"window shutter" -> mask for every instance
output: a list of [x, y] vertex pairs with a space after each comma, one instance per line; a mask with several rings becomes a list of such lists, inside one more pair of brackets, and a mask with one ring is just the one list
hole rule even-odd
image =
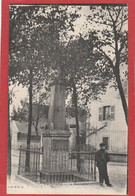
[[101, 106], [99, 109], [99, 121], [102, 121], [103, 119], [103, 108]]
[[111, 108], [110, 119], [113, 120], [115, 119], [115, 106], [111, 106]]

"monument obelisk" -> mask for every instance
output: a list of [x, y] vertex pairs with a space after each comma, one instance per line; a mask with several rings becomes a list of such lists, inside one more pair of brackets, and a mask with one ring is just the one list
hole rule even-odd
[[67, 125], [66, 124], [66, 118], [65, 99], [65, 86], [60, 80], [56, 79], [51, 84], [51, 89], [50, 102], [48, 116], [48, 129], [43, 131], [43, 166], [42, 173], [46, 174], [50, 175], [49, 174], [53, 175], [53, 170], [55, 172], [54, 173], [59, 172], [60, 172], [64, 167], [66, 171], [66, 165], [68, 160], [63, 160], [60, 158], [62, 150], [64, 153], [68, 152], [69, 142], [70, 132]]

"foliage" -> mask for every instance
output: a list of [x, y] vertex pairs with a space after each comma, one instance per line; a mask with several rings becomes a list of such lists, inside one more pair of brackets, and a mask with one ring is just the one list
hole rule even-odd
[[29, 75], [29, 69], [31, 68], [33, 72], [33, 79], [35, 79], [35, 85], [39, 81], [39, 77], [48, 80], [47, 74], [50, 69], [52, 62], [50, 61], [51, 55], [56, 51], [59, 44], [59, 41], [62, 35], [68, 30], [73, 30], [73, 25], [72, 23], [78, 16], [75, 9], [75, 13], [69, 12], [67, 6], [53, 6], [47, 5], [49, 6], [10, 6], [10, 25], [9, 30], [10, 28], [9, 36], [10, 34], [9, 41], [9, 79], [12, 79], [12, 83], [18, 81], [18, 84], [22, 84], [27, 86], [29, 83], [28, 79]]
[[80, 34], [80, 36], [70, 40], [67, 44], [63, 50], [63, 59], [62, 64], [60, 68], [60, 75], [61, 79], [64, 78], [64, 83], [66, 83], [67, 87], [67, 94], [68, 100], [72, 100], [69, 105], [71, 106], [71, 102], [73, 103], [73, 99], [72, 95], [73, 91], [73, 86], [75, 85], [76, 86], [78, 102], [79, 106], [85, 108], [85, 105], [87, 105], [88, 101], [93, 100], [100, 98], [100, 94], [104, 93], [108, 84], [108, 83], [112, 78], [113, 73], [111, 69], [109, 67], [105, 68], [103, 61], [104, 60], [100, 54], [94, 51], [93, 47], [94, 48], [98, 40], [98, 38], [92, 31], [89, 35], [89, 39], [84, 37], [84, 39]]

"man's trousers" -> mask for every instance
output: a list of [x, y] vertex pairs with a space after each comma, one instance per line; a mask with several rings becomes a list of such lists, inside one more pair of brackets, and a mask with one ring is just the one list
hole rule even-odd
[[100, 164], [98, 165], [99, 175], [99, 180], [100, 184], [104, 184], [103, 183], [105, 179], [105, 184], [107, 185], [111, 184], [110, 183], [107, 170], [107, 164]]

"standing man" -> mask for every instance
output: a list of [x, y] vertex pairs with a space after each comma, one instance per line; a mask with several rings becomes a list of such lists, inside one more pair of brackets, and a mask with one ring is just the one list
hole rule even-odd
[[106, 152], [105, 145], [106, 144], [102, 143], [100, 145], [100, 149], [96, 152], [95, 159], [99, 172], [99, 180], [100, 186], [103, 186], [103, 183], [105, 179], [105, 183], [108, 187], [112, 187], [112, 183], [111, 185], [110, 183], [107, 170], [107, 162], [109, 162], [110, 161], [108, 153]]

